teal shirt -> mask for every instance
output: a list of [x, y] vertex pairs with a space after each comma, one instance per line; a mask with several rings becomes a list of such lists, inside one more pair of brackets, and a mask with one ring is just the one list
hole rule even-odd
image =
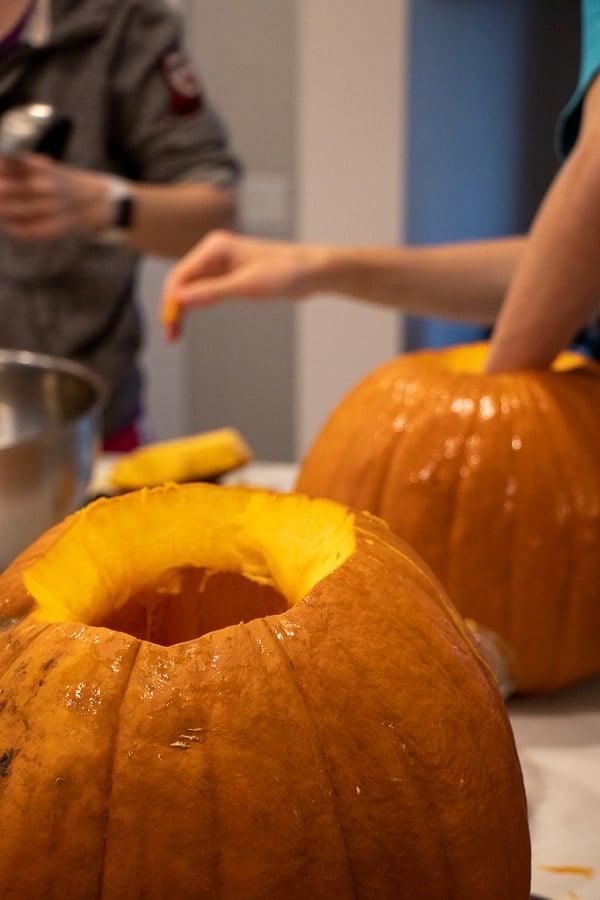
[[[600, 69], [600, 0], [581, 0], [581, 57], [579, 77], [575, 92], [559, 118], [557, 129], [557, 141], [559, 152], [566, 157], [575, 144], [580, 128], [583, 101], [591, 82]], [[600, 318], [595, 318], [578, 336], [575, 343], [575, 349], [585, 353], [595, 359], [600, 361]]]
[[591, 82], [600, 69], [600, 0], [581, 0], [581, 59], [578, 83], [575, 92], [559, 118], [557, 139], [561, 155], [566, 156], [574, 146], [579, 132], [583, 100]]

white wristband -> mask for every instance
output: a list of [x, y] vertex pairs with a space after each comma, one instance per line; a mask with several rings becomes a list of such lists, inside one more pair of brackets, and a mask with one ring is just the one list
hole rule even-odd
[[109, 224], [103, 231], [98, 234], [97, 239], [103, 243], [120, 243], [124, 240], [131, 225], [133, 209], [133, 193], [129, 181], [121, 177], [109, 175], [106, 179], [106, 185], [111, 212]]

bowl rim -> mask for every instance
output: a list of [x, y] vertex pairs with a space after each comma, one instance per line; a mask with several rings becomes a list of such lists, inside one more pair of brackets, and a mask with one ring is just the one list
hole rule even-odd
[[17, 440], [0, 448], [0, 453], [30, 444], [48, 441], [67, 430], [75, 427], [82, 421], [99, 415], [105, 402], [107, 394], [107, 388], [102, 378], [85, 364], [70, 358], [32, 351], [0, 348], [0, 372], [5, 365], [14, 365], [25, 368], [34, 368], [43, 371], [73, 375], [90, 386], [95, 393], [95, 398], [85, 412], [64, 423], [51, 425], [41, 433], [34, 436]]

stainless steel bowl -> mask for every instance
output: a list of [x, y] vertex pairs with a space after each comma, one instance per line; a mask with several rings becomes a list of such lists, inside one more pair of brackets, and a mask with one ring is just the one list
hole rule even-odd
[[69, 360], [21, 351], [0, 350], [0, 569], [5, 568], [8, 563], [48, 528], [79, 507], [84, 501], [99, 443], [100, 417], [105, 391], [100, 380], [84, 366]]

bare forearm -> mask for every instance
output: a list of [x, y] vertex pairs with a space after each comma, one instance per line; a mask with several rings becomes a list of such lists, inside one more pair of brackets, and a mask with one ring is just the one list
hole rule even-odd
[[600, 78], [597, 77], [590, 88], [585, 103], [581, 134], [575, 148], [556, 177], [536, 217], [528, 243], [497, 322], [487, 366], [491, 372], [544, 367], [568, 344], [597, 308], [600, 295], [600, 266], [597, 261], [600, 244], [600, 155], [597, 150], [600, 137]]
[[420, 247], [369, 248], [322, 248], [323, 258], [311, 288], [345, 295], [398, 308], [409, 313], [491, 324], [495, 319], [524, 245], [524, 238], [516, 237], [493, 240]]
[[231, 226], [234, 215], [234, 194], [206, 182], [186, 182], [171, 184], [155, 184], [128, 182], [104, 173], [82, 170], [58, 163], [42, 155], [30, 154], [16, 161], [0, 160], [0, 225], [18, 239], [28, 241], [55, 239], [73, 230], [87, 233], [91, 238], [101, 239], [114, 224], [115, 191], [131, 193], [133, 200], [133, 210], [130, 224], [124, 233], [124, 239], [135, 249], [144, 253], [177, 257], [187, 252], [200, 238], [213, 229]]
[[516, 274], [495, 329], [488, 364], [488, 371], [497, 372], [525, 368], [536, 368], [548, 366], [560, 350], [566, 346], [591, 314], [600, 296], [600, 271], [597, 262], [600, 239], [600, 183], [594, 160], [581, 160], [582, 148], [566, 163], [538, 215], [530, 236], [528, 250]]
[[131, 228], [127, 236], [128, 244], [141, 252], [172, 257], [177, 257], [188, 251], [200, 238], [213, 229], [232, 226], [235, 206], [233, 192], [205, 183], [186, 184], [177, 185], [133, 185], [134, 209]]
[[416, 314], [457, 319], [486, 324], [494, 321], [523, 248], [525, 239], [519, 237], [426, 247], [352, 247], [259, 240], [217, 229], [198, 243], [172, 270], [165, 284], [162, 313], [167, 339], [172, 340], [181, 334], [183, 316], [193, 308], [233, 298], [255, 300], [286, 298], [301, 299], [323, 293], [342, 295]]

